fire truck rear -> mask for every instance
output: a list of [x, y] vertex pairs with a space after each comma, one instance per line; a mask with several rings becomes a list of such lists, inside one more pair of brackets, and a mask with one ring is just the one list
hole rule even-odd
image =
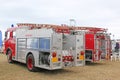
[[68, 34], [64, 34], [63, 37], [63, 51], [67, 51], [65, 50], [71, 51], [68, 53], [71, 53], [74, 57], [74, 65], [77, 66], [84, 66], [85, 64], [85, 47], [84, 38], [85, 40], [84, 36], [85, 38], [84, 33], [80, 32], [81, 33], [76, 34], [72, 31], [71, 30], [69, 36]]
[[78, 33], [83, 32], [85, 37], [84, 36], [85, 43], [84, 41], [85, 45], [85, 60], [88, 61], [92, 62], [99, 61], [104, 57], [104, 59], [107, 58], [109, 58], [110, 52], [110, 48], [111, 50], [110, 45], [110, 36], [107, 32], [106, 34], [106, 29], [102, 28], [90, 27], [71, 27], [71, 28], [74, 32], [78, 34]]

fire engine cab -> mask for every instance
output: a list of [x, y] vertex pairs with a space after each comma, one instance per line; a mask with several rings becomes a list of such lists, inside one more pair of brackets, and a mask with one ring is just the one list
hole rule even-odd
[[[14, 61], [16, 61], [27, 64], [27, 67], [29, 71], [35, 71], [36, 69], [36, 67], [50, 70], [61, 69], [64, 67], [73, 66], [83, 66], [84, 64], [84, 50], [85, 50], [82, 43], [81, 45], [80, 42], [81, 41], [83, 42], [85, 40], [81, 40], [81, 37], [75, 35], [71, 36], [70, 33], [69, 28], [65, 26], [54, 25], [46, 24], [35, 24], [19, 23], [17, 27], [13, 27], [8, 29], [5, 33], [5, 40], [4, 42], [5, 48], [4, 52], [7, 56], [8, 62], [11, 63]], [[75, 41], [73, 44], [72, 40], [76, 40]], [[81, 48], [82, 46], [82, 50]]]

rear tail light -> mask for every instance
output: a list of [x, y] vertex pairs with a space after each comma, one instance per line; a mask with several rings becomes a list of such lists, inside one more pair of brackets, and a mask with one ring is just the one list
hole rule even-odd
[[67, 61], [73, 61], [73, 56], [69, 55], [68, 57], [67, 55]]
[[73, 56], [69, 56], [69, 61], [73, 61]]
[[80, 54], [83, 55], [84, 55], [84, 51], [81, 51]]
[[52, 57], [56, 57], [57, 53], [55, 52], [53, 52], [52, 55]]
[[71, 61], [71, 56], [68, 56], [68, 61]]
[[69, 57], [65, 56], [65, 60], [68, 60], [68, 58]]
[[67, 56], [63, 56], [62, 59], [63, 57], [63, 61], [64, 63], [67, 59]]
[[81, 51], [79, 55], [78, 53], [77, 59], [84, 60], [84, 56], [85, 52], [83, 51]]
[[63, 56], [63, 62], [68, 61], [73, 61], [73, 56]]

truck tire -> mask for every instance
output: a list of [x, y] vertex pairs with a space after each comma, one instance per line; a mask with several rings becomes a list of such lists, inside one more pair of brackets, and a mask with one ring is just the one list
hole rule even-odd
[[12, 57], [12, 52], [9, 50], [7, 53], [7, 57], [8, 63], [12, 63], [13, 62]]
[[27, 67], [29, 71], [34, 72], [36, 71], [35, 62], [34, 58], [32, 54], [29, 54], [27, 57], [26, 61]]

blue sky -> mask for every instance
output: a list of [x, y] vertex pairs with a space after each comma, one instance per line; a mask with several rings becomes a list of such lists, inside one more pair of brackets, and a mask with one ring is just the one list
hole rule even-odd
[[[108, 32], [113, 34], [111, 35], [115, 35], [114, 38], [118, 39], [119, 38], [120, 40], [120, 35], [119, 37], [120, 31], [119, 32], [120, 22], [120, 0], [0, 0], [0, 29], [3, 33], [6, 29], [6, 28], [10, 27], [11, 24], [22, 23], [38, 23], [43, 24], [41, 23], [58, 24], [70, 24], [70, 19], [75, 19], [77, 27], [78, 26], [92, 26], [99, 27], [108, 28], [109, 31]], [[111, 37], [113, 38], [113, 36]]]

